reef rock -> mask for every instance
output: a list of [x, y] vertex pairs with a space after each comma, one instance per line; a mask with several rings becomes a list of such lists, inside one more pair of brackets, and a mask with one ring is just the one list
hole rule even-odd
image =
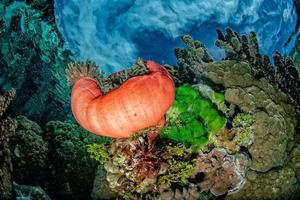
[[294, 107], [289, 103], [288, 98], [285, 94], [274, 87], [264, 79], [256, 80], [251, 74], [251, 67], [247, 62], [224, 61], [219, 63], [208, 63], [204, 75], [217, 84], [222, 84], [225, 88], [225, 100], [230, 103], [238, 106], [244, 113], [252, 113], [254, 116], [254, 143], [249, 147], [249, 151], [252, 157], [252, 164], [251, 168], [258, 171], [265, 172], [276, 166], [282, 166], [286, 160], [287, 156], [287, 151], [291, 149], [289, 144], [293, 142], [296, 124], [296, 112]]

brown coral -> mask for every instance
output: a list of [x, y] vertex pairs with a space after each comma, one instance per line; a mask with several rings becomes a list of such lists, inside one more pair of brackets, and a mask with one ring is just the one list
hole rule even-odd
[[192, 178], [201, 180], [198, 184], [201, 190], [201, 192], [210, 190], [215, 196], [219, 196], [224, 194], [232, 190], [236, 190], [243, 183], [243, 179], [242, 174], [238, 171], [238, 167], [235, 162], [235, 157], [227, 154], [227, 152], [223, 149], [213, 149], [209, 154], [199, 153], [196, 162], [196, 166]]

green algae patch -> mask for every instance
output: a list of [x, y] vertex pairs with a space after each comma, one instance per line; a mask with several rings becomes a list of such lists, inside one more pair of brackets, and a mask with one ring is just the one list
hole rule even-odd
[[[214, 105], [211, 101], [200, 95], [198, 91], [189, 85], [185, 84], [186, 85], [181, 86], [176, 89], [176, 97], [174, 102], [172, 106], [169, 110], [166, 115], [166, 126], [162, 130], [160, 135], [164, 138], [168, 138], [176, 142], [179, 142], [192, 147], [194, 149], [198, 149], [204, 146], [208, 141], [208, 134], [215, 134], [222, 128], [223, 128], [226, 122], [226, 118], [218, 112]], [[223, 95], [216, 93], [216, 98], [218, 101], [222, 101]]]

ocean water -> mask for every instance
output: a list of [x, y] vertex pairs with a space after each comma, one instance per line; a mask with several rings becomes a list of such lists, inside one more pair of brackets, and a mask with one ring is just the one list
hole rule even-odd
[[173, 48], [181, 45], [180, 36], [184, 34], [189, 34], [204, 43], [214, 58], [221, 59], [224, 55], [222, 51], [214, 46], [216, 38], [215, 30], [218, 28], [222, 30], [229, 26], [239, 33], [246, 33], [252, 31], [257, 31], [261, 52], [270, 56], [276, 49], [287, 56], [295, 42], [295, 36], [289, 44], [285, 45], [290, 35], [295, 30], [297, 15], [293, 0], [247, 0], [175, 1], [164, 0], [147, 2], [130, 0], [118, 1], [93, 0], [89, 1], [71, 0], [55, 0], [55, 7], [56, 21], [59, 29], [74, 55], [74, 59], [82, 60], [89, 59], [96, 61], [105, 72], [110, 73], [131, 66], [137, 57], [155, 60], [162, 63], [176, 64]]
[[0, 5], [0, 200], [100, 200], [104, 199], [147, 200], [300, 200], [300, 0], [155, 0], [151, 1], [129, 0], [1, 0]]

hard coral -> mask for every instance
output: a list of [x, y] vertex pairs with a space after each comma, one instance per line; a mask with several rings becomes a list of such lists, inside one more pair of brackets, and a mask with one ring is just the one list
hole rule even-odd
[[250, 171], [247, 173], [246, 180], [244, 185], [238, 192], [229, 194], [226, 198], [226, 200], [237, 200], [260, 199], [284, 200], [295, 199], [299, 199], [299, 191], [300, 187], [295, 176], [295, 173], [291, 167], [285, 166], [286, 167], [271, 170], [265, 173], [261, 173], [254, 171]]
[[242, 174], [238, 171], [238, 167], [235, 162], [235, 157], [227, 154], [225, 150], [219, 149], [215, 149], [207, 154], [201, 153], [197, 156], [195, 169], [192, 178], [196, 179], [200, 179], [198, 185], [202, 191], [206, 191], [210, 190], [215, 196], [219, 196], [224, 194], [229, 191], [236, 190], [240, 187], [243, 182], [243, 178]]
[[292, 59], [290, 57], [284, 58], [282, 56], [279, 52], [274, 52], [274, 61], [276, 68], [273, 67], [268, 57], [263, 56], [259, 53], [259, 49], [257, 40], [255, 32], [251, 32], [250, 34], [241, 36], [230, 29], [226, 29], [227, 33], [225, 36], [218, 30], [218, 38], [216, 45], [221, 48], [225, 49], [226, 55], [226, 59], [229, 60], [246, 61], [251, 64], [251, 69], [253, 73], [254, 77], [259, 78], [263, 77], [268, 79], [270, 83], [273, 83], [273, 85], [281, 90], [288, 95], [288, 96], [296, 106], [299, 113], [300, 113], [300, 78], [297, 70], [294, 64]]
[[[216, 44], [225, 49], [226, 55], [226, 59], [218, 62], [213, 62], [206, 59], [204, 55], [207, 54], [207, 50], [199, 45], [189, 37], [185, 37], [186, 49], [176, 49], [179, 68], [188, 68], [190, 79], [211, 85], [216, 88], [220, 89], [224, 92], [225, 102], [230, 106], [229, 121], [238, 116], [239, 120], [233, 120], [233, 128], [230, 130], [243, 130], [254, 135], [252, 137], [241, 137], [239, 141], [243, 143], [247, 140], [251, 142], [246, 145], [247, 149], [241, 149], [249, 153], [252, 159], [251, 165], [252, 171], [248, 172], [246, 181], [242, 189], [228, 196], [229, 199], [234, 196], [234, 199], [243, 199], [258, 198], [256, 199], [297, 198], [295, 191], [299, 190], [299, 185], [296, 180], [296, 175], [293, 170], [298, 171], [297, 167], [291, 168], [287, 162], [291, 162], [288, 157], [292, 149], [292, 163], [297, 162], [297, 148], [293, 149], [295, 133], [298, 120], [297, 111], [299, 108], [298, 98], [299, 80], [297, 72], [290, 58], [284, 58], [277, 53], [274, 54], [276, 69], [275, 71], [269, 59], [265, 56], [261, 56], [258, 51], [258, 45], [254, 32], [248, 35], [240, 36], [228, 28], [226, 36], [219, 32], [219, 40]], [[247, 116], [251, 116], [253, 124], [249, 126], [244, 126], [249, 118], [241, 117], [237, 113]], [[227, 139], [231, 140], [237, 135], [227, 131], [225, 135]], [[232, 145], [232, 152], [237, 151], [236, 145]], [[280, 183], [285, 180], [283, 188], [276, 183]], [[273, 176], [271, 180], [268, 176]]]

